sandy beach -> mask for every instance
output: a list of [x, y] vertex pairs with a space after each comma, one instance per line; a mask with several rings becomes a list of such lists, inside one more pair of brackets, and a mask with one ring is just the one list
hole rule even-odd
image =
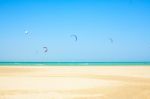
[[51, 67], [45, 66], [46, 67], [38, 66], [39, 67], [33, 66], [1, 66], [0, 69], [0, 99], [150, 99], [150, 66], [75, 66], [49, 66]]

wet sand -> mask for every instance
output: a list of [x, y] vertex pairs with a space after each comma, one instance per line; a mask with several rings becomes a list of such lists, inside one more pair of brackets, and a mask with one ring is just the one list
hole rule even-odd
[[72, 66], [55, 66], [47, 67], [37, 66], [39, 67], [32, 66], [28, 67], [22, 66], [1, 66], [0, 69], [0, 99], [150, 99], [150, 66], [95, 66], [76, 66], [78, 67]]

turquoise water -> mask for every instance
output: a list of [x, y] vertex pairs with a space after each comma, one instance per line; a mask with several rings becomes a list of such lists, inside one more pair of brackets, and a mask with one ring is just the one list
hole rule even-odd
[[0, 62], [0, 66], [121, 66], [119, 65], [131, 66], [131, 65], [135, 66], [139, 65], [137, 66], [143, 65], [150, 66], [150, 62]]

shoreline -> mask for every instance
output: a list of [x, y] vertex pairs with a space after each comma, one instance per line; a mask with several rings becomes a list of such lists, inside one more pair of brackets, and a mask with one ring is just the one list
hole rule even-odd
[[7, 65], [12, 66], [150, 66], [150, 62], [0, 62], [0, 66], [9, 66]]

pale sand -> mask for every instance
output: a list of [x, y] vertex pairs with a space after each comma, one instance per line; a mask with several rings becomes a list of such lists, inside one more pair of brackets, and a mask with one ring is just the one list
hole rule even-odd
[[0, 99], [150, 99], [150, 66], [106, 66], [108, 67], [100, 66], [80, 66], [82, 67], [76, 66], [78, 67], [72, 66], [61, 66], [41, 67], [43, 66], [37, 67], [33, 66], [29, 67], [21, 66], [1, 66], [0, 69]]

